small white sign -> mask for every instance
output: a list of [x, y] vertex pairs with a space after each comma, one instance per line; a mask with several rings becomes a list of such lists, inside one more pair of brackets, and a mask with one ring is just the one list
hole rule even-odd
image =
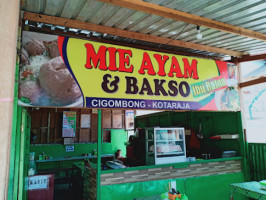
[[134, 129], [134, 117], [135, 113], [134, 110], [126, 110], [125, 115], [126, 115], [125, 120], [126, 126], [126, 130], [130, 130]]
[[81, 114], [80, 128], [90, 128], [91, 126], [91, 115], [89, 114]]
[[45, 175], [43, 176], [32, 176], [28, 178], [28, 190], [33, 190], [48, 189], [49, 183], [49, 177]]
[[74, 146], [66, 146], [66, 152], [74, 152]]
[[63, 114], [63, 122], [62, 133], [62, 137], [75, 137], [76, 129], [76, 112], [72, 111], [64, 111]]
[[96, 109], [92, 109], [92, 113], [94, 114], [98, 114], [98, 110]]

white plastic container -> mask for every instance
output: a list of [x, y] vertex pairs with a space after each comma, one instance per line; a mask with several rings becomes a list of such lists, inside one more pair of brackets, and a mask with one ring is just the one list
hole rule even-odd
[[192, 162], [196, 161], [196, 157], [189, 157], [190, 161], [191, 162]]
[[35, 170], [32, 168], [31, 167], [28, 171], [28, 176], [32, 176], [35, 175]]
[[175, 133], [168, 133], [168, 139], [171, 140], [176, 140], [176, 138]]
[[161, 137], [160, 133], [156, 133], [156, 140], [160, 140], [161, 138]]
[[260, 186], [262, 190], [266, 190], [266, 180], [262, 180], [261, 182], [260, 180]]
[[168, 140], [168, 132], [163, 132], [159, 133], [161, 134], [161, 139], [164, 140]]
[[35, 152], [30, 152], [29, 159], [31, 161], [33, 161], [35, 158]]
[[176, 131], [175, 134], [175, 138], [177, 141], [180, 140], [180, 136], [178, 131]]

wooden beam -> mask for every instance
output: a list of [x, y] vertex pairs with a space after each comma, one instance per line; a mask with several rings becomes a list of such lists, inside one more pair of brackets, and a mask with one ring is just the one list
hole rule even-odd
[[25, 0], [20, 0], [20, 7], [23, 8], [25, 7]]
[[258, 60], [265, 60], [266, 58], [266, 54], [261, 54], [259, 55], [254, 55], [252, 56], [246, 55], [236, 60], [238, 60], [238, 62], [244, 62]]
[[[77, 34], [73, 32], [63, 32], [63, 30], [59, 30], [55, 29], [56, 30], [52, 30], [49, 28], [39, 28], [30, 26], [29, 29], [29, 31], [38, 32], [49, 34], [54, 34], [58, 35], [71, 37], [78, 38], [83, 38], [87, 40], [109, 44], [113, 44], [116, 45], [129, 47], [141, 49], [150, 51], [154, 51], [158, 52], [174, 54], [186, 56], [201, 58], [216, 60], [221, 60], [221, 57], [211, 56], [181, 51], [172, 50], [159, 48], [141, 45], [139, 45], [131, 43], [122, 42], [103, 38], [101, 39], [97, 37], [92, 36], [88, 37], [87, 35], [81, 34]], [[229, 61], [232, 62], [236, 62], [234, 61]]]
[[142, 33], [138, 33], [130, 31], [115, 28], [94, 24], [76, 20], [69, 19], [58, 17], [44, 15], [33, 13], [28, 12], [24, 12], [24, 20], [28, 20], [31, 21], [44, 23], [73, 28], [85, 30], [94, 31], [102, 33], [106, 33], [112, 35], [116, 35], [122, 37], [134, 39], [149, 42], [161, 44], [165, 44], [175, 46], [211, 52], [239, 57], [240, 57], [244, 54], [241, 52], [235, 51], [204, 45], [187, 42], [179, 40], [174, 40], [167, 38], [150, 35]]
[[243, 36], [260, 40], [265, 41], [266, 41], [266, 34], [261, 33], [232, 25], [221, 22], [206, 18], [195, 15], [180, 11], [165, 7], [151, 3], [146, 2], [141, 0], [97, 0], [114, 5], [147, 13], [160, 16], [167, 18], [173, 19], [177, 21], [182, 21], [188, 23], [206, 27], [226, 32]]
[[239, 87], [242, 88], [258, 84], [266, 82], [266, 77], [262, 77], [249, 81], [244, 82], [239, 84]]

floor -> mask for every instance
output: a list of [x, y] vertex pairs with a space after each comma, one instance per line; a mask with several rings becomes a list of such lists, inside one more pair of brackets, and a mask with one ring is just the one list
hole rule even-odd
[[82, 200], [82, 194], [81, 194], [73, 187], [69, 187], [69, 184], [65, 184], [63, 183], [61, 184], [55, 184], [54, 187], [54, 200]]

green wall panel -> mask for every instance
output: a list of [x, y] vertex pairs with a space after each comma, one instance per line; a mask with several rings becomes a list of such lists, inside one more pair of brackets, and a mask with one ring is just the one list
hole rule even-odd
[[[166, 192], [166, 185], [171, 181], [176, 181], [177, 189], [182, 193], [186, 193], [190, 200], [212, 200], [216, 199], [223, 200], [228, 200], [230, 196], [229, 185], [232, 183], [244, 182], [244, 178], [243, 173], [236, 173], [234, 174], [229, 174], [210, 176], [206, 176], [189, 178], [183, 179], [184, 178], [178, 179], [162, 180], [145, 182], [129, 183], [113, 185], [107, 185], [101, 187], [101, 199], [104, 200], [106, 199], [111, 200], [123, 199], [124, 200], [132, 200], [135, 198], [149, 196], [154, 196], [159, 195]], [[235, 194], [234, 196], [234, 200], [248, 200], [241, 195]]]
[[[211, 176], [206, 176], [189, 178], [185, 179], [185, 181], [186, 193], [189, 198], [189, 200], [214, 200], [212, 199], [226, 200], [230, 199], [230, 191], [229, 186], [231, 183], [235, 183], [244, 182], [244, 178], [243, 173], [236, 173], [234, 174], [230, 174]], [[246, 198], [241, 195], [235, 194], [234, 196], [234, 200], [245, 200]]]
[[[73, 144], [74, 148], [74, 152], [66, 152], [65, 147], [67, 145], [57, 144], [33, 145], [30, 146], [30, 152], [35, 152], [35, 159], [38, 159], [38, 155], [43, 153], [43, 152], [47, 154], [47, 156], [52, 156], [53, 158], [71, 156], [80, 156], [87, 153], [92, 153], [94, 149], [97, 149], [97, 143], [89, 143], [85, 144]], [[127, 140], [127, 134], [125, 130], [123, 129], [115, 129], [111, 130], [111, 143], [103, 143], [102, 146], [102, 154], [113, 154], [119, 149], [123, 150], [122, 151], [122, 155], [125, 156], [126, 154], [126, 147], [124, 144]], [[58, 168], [60, 163], [58, 162], [52, 162], [50, 163], [39, 163], [38, 165], [38, 169]], [[61, 165], [61, 167], [68, 167], [72, 166], [72, 161], [64, 161]]]
[[167, 186], [170, 181], [176, 181], [176, 184], [179, 191], [182, 192], [184, 191], [184, 183], [183, 179], [169, 179], [171, 180], [166, 180], [150, 181], [146, 182], [128, 183], [123, 184], [111, 185], [102, 186], [101, 189], [101, 199], [104, 200], [108, 199], [109, 200], [116, 200], [120, 199], [127, 200], [132, 200], [135, 198], [148, 196], [159, 195], [166, 192], [166, 184]]
[[253, 143], [249, 143], [251, 144], [248, 144], [249, 148], [249, 159], [251, 176], [252, 180], [258, 181], [266, 179], [266, 144]]
[[110, 150], [110, 148], [112, 149], [112, 153], [115, 153], [119, 148], [122, 152], [121, 153], [122, 156], [126, 156], [126, 147], [124, 143], [127, 142], [127, 134], [125, 130], [124, 129], [121, 129], [117, 130], [111, 130], [111, 144], [110, 142], [108, 147], [107, 144], [102, 144], [102, 151], [106, 151], [105, 152]]
[[[35, 155], [36, 157], [43, 152], [47, 154], [48, 156], [52, 156], [53, 158], [57, 157], [74, 156], [80, 156], [83, 154], [88, 153], [92, 153], [93, 149], [97, 149], [97, 143], [89, 143], [85, 144], [73, 144], [75, 152], [66, 152], [64, 147], [68, 145], [57, 144], [33, 145], [30, 146], [30, 151], [32, 152], [36, 152]], [[125, 143], [127, 139], [127, 135], [125, 130], [123, 129], [113, 129], [111, 132], [111, 139], [112, 143], [103, 143], [102, 146], [102, 153], [104, 154], [108, 154], [115, 153], [116, 150], [121, 149], [122, 151], [122, 155], [124, 155], [125, 157], [126, 152], [126, 148], [124, 144]]]
[[[241, 121], [238, 120], [238, 116], [240, 115], [240, 112], [198, 112], [191, 111], [187, 112], [168, 112], [156, 113], [148, 116], [136, 117], [136, 127], [142, 127], [140, 128], [157, 126], [164, 127], [169, 127], [173, 126], [178, 127], [192, 128], [197, 134], [199, 131], [199, 124], [201, 123], [202, 132], [205, 138], [200, 142], [204, 148], [202, 148], [202, 152], [210, 152], [214, 151], [219, 153], [225, 150], [234, 150], [237, 152], [237, 156], [241, 155], [240, 143], [239, 140], [213, 140], [209, 139], [211, 136], [219, 134], [233, 134], [242, 133], [242, 130], [238, 128], [241, 127]], [[189, 138], [187, 142], [189, 142]]]

